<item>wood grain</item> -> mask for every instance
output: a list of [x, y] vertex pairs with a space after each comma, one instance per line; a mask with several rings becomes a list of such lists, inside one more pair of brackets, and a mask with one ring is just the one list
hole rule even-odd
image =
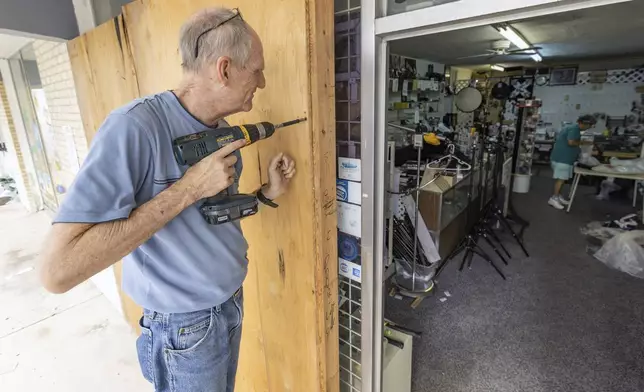
[[[120, 16], [67, 43], [81, 115], [87, 141], [90, 143], [101, 124], [111, 111], [125, 104], [139, 96], [136, 74], [134, 68], [130, 49], [128, 45], [127, 35], [123, 18]], [[142, 314], [142, 309], [128, 296], [121, 290], [122, 272], [122, 260], [114, 265], [115, 278], [118, 283], [122, 307], [128, 323], [139, 333], [138, 321]]]
[[[215, 5], [240, 8], [244, 18], [258, 33], [264, 45], [267, 88], [256, 93], [253, 111], [229, 117], [228, 121], [233, 124], [263, 121], [279, 122], [306, 116], [310, 121], [277, 132], [272, 138], [243, 149], [244, 172], [241, 178], [241, 191], [253, 191], [267, 181], [266, 167], [270, 158], [280, 151], [290, 154], [297, 161], [298, 173], [288, 194], [279, 199], [279, 209], [262, 209], [258, 215], [244, 220], [241, 225], [249, 244], [249, 272], [245, 285], [245, 317], [237, 389], [241, 391], [300, 392], [338, 392], [337, 250], [335, 200], [335, 155], [333, 41], [333, 2], [329, 0], [274, 0], [265, 3], [248, 0], [222, 0]], [[109, 35], [104, 25], [69, 44], [76, 58], [73, 65], [80, 100], [88, 98], [81, 107], [85, 128], [91, 130], [130, 93], [143, 96], [177, 87], [181, 77], [178, 37], [180, 25], [196, 11], [214, 5], [211, 0], [137, 0], [124, 7], [123, 17], [114, 22], [121, 27], [120, 41]], [[98, 64], [95, 49], [100, 44], [107, 64]], [[100, 97], [97, 91], [110, 96]]]
[[321, 374], [320, 382], [326, 381], [326, 385], [321, 385], [320, 390], [334, 391], [339, 383], [339, 364], [337, 327], [338, 315], [338, 275], [336, 189], [335, 87], [334, 55], [334, 15], [328, 10], [334, 5], [326, 1], [315, 1], [307, 4], [308, 27], [309, 31], [310, 97], [309, 110], [314, 128], [312, 134], [312, 146], [314, 205], [316, 209], [314, 215], [315, 266], [316, 282], [323, 281], [323, 290], [316, 290], [317, 309], [324, 309], [324, 315], [318, 319], [318, 346]]

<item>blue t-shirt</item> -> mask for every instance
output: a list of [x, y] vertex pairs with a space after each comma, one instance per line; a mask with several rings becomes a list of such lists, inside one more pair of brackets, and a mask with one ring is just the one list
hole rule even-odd
[[578, 125], [572, 125], [563, 129], [557, 136], [550, 158], [552, 162], [564, 163], [572, 166], [579, 156], [580, 150], [580, 146], [570, 146], [567, 141], [577, 141], [581, 140], [581, 131]]
[[[60, 207], [54, 223], [67, 222], [98, 223], [127, 218], [132, 210], [148, 201], [182, 177], [188, 167], [179, 165], [173, 156], [172, 143], [175, 138], [210, 129], [185, 110], [172, 92], [164, 92], [137, 100], [112, 112], [101, 126], [94, 139], [88, 155]], [[186, 209], [123, 260], [123, 289], [139, 305], [150, 310], [166, 313], [188, 312], [210, 308], [225, 302], [242, 284], [247, 272], [247, 246], [238, 221], [215, 226], [208, 224], [200, 214], [198, 202]], [[241, 158], [236, 167], [238, 178], [242, 168]]]

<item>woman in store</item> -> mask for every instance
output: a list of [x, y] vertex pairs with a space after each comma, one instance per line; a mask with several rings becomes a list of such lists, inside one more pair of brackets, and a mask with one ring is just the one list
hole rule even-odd
[[561, 194], [561, 190], [565, 182], [572, 177], [574, 164], [580, 154], [581, 132], [593, 127], [597, 120], [591, 115], [583, 115], [577, 119], [577, 124], [569, 126], [563, 129], [557, 136], [550, 158], [553, 171], [553, 178], [555, 179], [554, 192], [547, 203], [557, 209], [562, 210], [569, 203]]

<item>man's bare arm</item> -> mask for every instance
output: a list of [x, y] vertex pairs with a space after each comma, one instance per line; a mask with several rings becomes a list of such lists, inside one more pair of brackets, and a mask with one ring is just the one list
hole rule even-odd
[[568, 140], [568, 145], [571, 146], [579, 146], [581, 144], [581, 140]]
[[127, 219], [95, 224], [75, 223], [60, 223], [54, 224], [41, 255], [41, 280], [46, 289], [55, 293], [64, 293], [99, 272], [112, 265], [142, 244], [190, 205], [203, 198], [217, 194], [232, 184], [235, 172], [233, 167], [237, 158], [230, 154], [244, 145], [244, 141], [228, 145], [189, 169], [183, 178], [132, 212]]
[[58, 293], [65, 292], [115, 263], [138, 247], [196, 200], [183, 184], [178, 182], [132, 212], [128, 219], [95, 224], [73, 223], [58, 223], [53, 225], [42, 254], [41, 277], [44, 287], [51, 292]]

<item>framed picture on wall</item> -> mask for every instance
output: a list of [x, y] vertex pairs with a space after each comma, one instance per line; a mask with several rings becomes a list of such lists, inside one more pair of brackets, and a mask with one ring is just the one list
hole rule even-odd
[[565, 68], [553, 68], [551, 71], [549, 84], [552, 86], [567, 85], [572, 85], [576, 84], [577, 74], [577, 67], [567, 67]]

